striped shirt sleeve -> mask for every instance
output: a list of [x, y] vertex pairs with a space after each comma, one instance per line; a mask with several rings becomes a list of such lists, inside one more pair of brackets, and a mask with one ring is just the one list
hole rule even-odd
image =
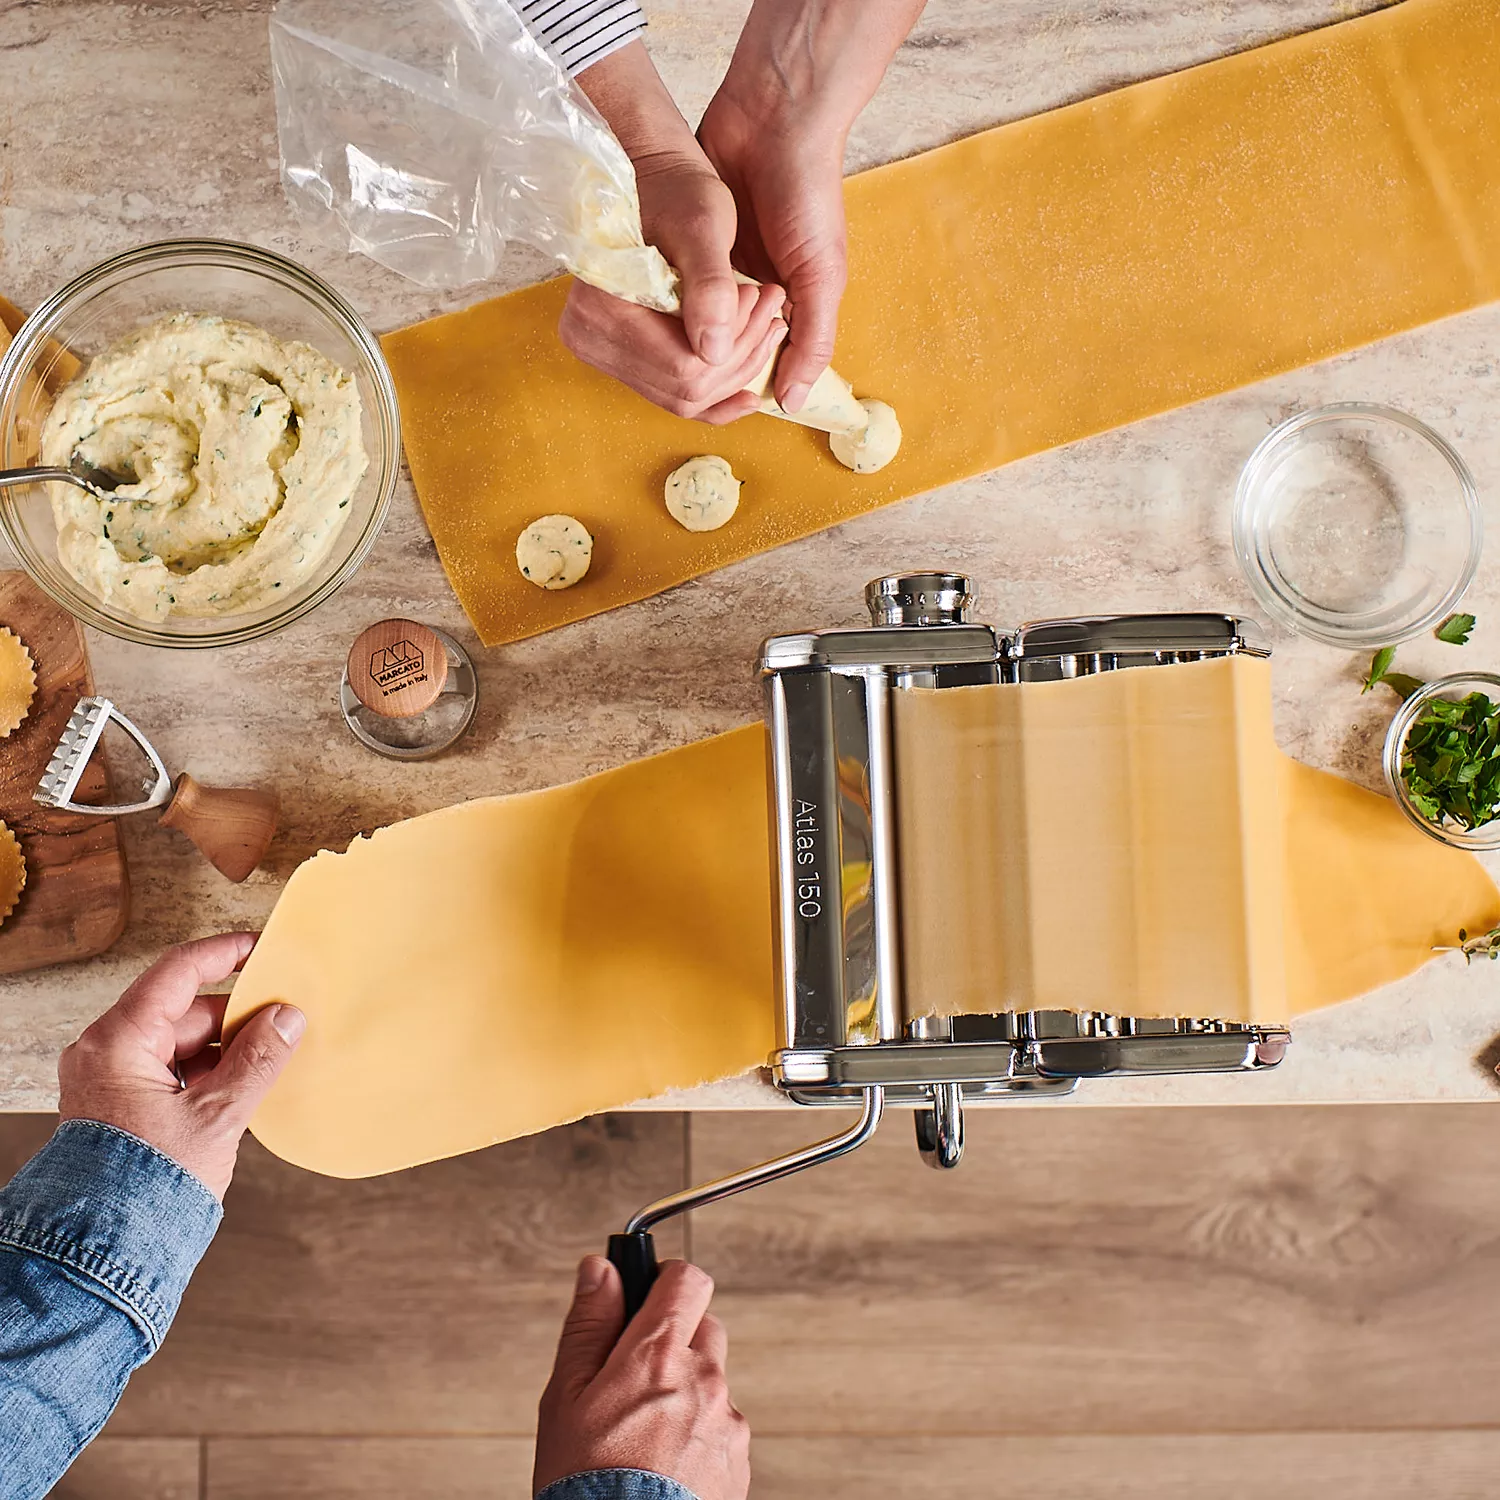
[[641, 35], [647, 23], [638, 0], [512, 0], [524, 25], [557, 59], [570, 74], [576, 75]]

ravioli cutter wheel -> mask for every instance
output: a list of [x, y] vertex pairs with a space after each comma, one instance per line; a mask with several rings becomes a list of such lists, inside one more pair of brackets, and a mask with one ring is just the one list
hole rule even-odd
[[[160, 824], [181, 830], [219, 871], [235, 882], [243, 881], [263, 859], [276, 830], [278, 803], [274, 793], [250, 788], [209, 787], [184, 772], [174, 781], [159, 753], [139, 728], [106, 697], [80, 697], [35, 792], [36, 803], [79, 815], [119, 817], [163, 807]], [[150, 774], [142, 783], [142, 796], [135, 801], [110, 804], [81, 803], [74, 799], [85, 770], [110, 723], [126, 733], [146, 758]]]

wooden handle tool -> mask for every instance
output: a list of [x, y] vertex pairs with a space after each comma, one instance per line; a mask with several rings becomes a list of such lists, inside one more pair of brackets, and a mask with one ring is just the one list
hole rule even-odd
[[244, 881], [263, 859], [277, 829], [278, 800], [274, 792], [248, 788], [223, 788], [204, 785], [185, 772], [177, 780], [172, 798], [160, 817], [160, 825], [181, 831], [222, 874], [235, 883]]
[[384, 718], [407, 718], [423, 713], [437, 701], [448, 681], [448, 658], [442, 642], [432, 629], [418, 621], [393, 617], [370, 626], [357, 637], [348, 654], [345, 673], [351, 689], [365, 707]]
[[[246, 788], [207, 787], [184, 772], [173, 782], [161, 757], [139, 728], [108, 699], [89, 696], [79, 699], [33, 797], [45, 806], [94, 817], [117, 817], [166, 805], [159, 822], [184, 833], [215, 867], [233, 882], [243, 881], [262, 859], [276, 830], [278, 805], [274, 793]], [[138, 801], [104, 805], [79, 802], [74, 798], [106, 727], [113, 723], [131, 738], [149, 762], [152, 780]]]
[[381, 620], [362, 631], [349, 650], [340, 689], [340, 708], [351, 731], [363, 745], [390, 759], [413, 761], [435, 755], [454, 743], [471, 724], [477, 699], [477, 681], [472, 661], [460, 643], [444, 632], [409, 618], [398, 617]]

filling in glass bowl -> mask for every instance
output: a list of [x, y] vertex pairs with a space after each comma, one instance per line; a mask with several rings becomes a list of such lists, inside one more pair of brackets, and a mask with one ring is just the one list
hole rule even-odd
[[50, 485], [59, 560], [74, 579], [102, 601], [143, 620], [234, 614], [271, 604], [281, 589], [288, 595], [318, 571], [347, 519], [349, 505], [370, 463], [362, 438], [359, 390], [349, 374], [306, 342], [284, 341], [248, 323], [211, 315], [177, 313], [139, 329], [102, 352], [58, 396], [41, 429], [41, 460], [60, 468], [80, 463], [120, 481], [108, 500], [67, 484]]

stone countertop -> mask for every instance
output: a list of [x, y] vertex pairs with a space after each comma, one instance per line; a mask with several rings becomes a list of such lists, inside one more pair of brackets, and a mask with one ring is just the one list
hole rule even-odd
[[[1229, 546], [1229, 506], [1239, 468], [1261, 435], [1293, 410], [1336, 399], [1376, 399], [1424, 417], [1458, 445], [1475, 471], [1492, 526], [1500, 519], [1500, 307], [1492, 307], [1227, 396], [1057, 450], [897, 505], [600, 618], [502, 649], [481, 651], [446, 582], [406, 480], [373, 556], [342, 594], [280, 635], [236, 650], [177, 654], [91, 637], [97, 682], [145, 727], [171, 764], [210, 780], [277, 787], [285, 821], [266, 865], [239, 888], [222, 880], [179, 836], [138, 817], [123, 828], [134, 893], [128, 932], [104, 958], [0, 982], [0, 1108], [47, 1109], [55, 1102], [54, 1056], [166, 944], [216, 930], [262, 924], [291, 869], [319, 847], [342, 847], [355, 832], [480, 794], [514, 792], [571, 779], [753, 720], [760, 706], [752, 664], [759, 639], [774, 631], [855, 623], [863, 611], [857, 581], [936, 559], [973, 575], [985, 618], [1002, 626], [1050, 614], [1194, 608], [1255, 613]], [[0, 7], [0, 291], [27, 307], [98, 259], [151, 239], [194, 234], [254, 240], [304, 262], [341, 288], [379, 332], [549, 274], [537, 255], [518, 251], [495, 286], [454, 296], [431, 293], [320, 242], [293, 218], [279, 189], [264, 0], [54, 0]], [[850, 170], [919, 151], [978, 129], [1367, 10], [1383, 0], [1198, 0], [1125, 8], [1084, 0], [933, 0], [850, 141]], [[1495, 1091], [1483, 1059], [1500, 1029], [1500, 968], [1448, 960], [1364, 1000], [1304, 1019], [1285, 1065], [1264, 1076], [1100, 1082], [1080, 1089], [1079, 1103], [1480, 1100]], [[409, 766], [375, 759], [342, 726], [335, 701], [342, 657], [362, 626], [390, 614], [414, 615], [455, 633], [477, 654], [482, 700], [472, 733], [444, 758]], [[1278, 736], [1291, 754], [1374, 787], [1389, 697], [1359, 694], [1360, 659], [1307, 642], [1276, 636]], [[652, 50], [689, 118], [697, 117], [727, 62], [748, 0], [648, 0]], [[1491, 664], [1500, 641], [1500, 564], [1489, 558], [1467, 603], [1481, 623], [1464, 656], [1428, 638], [1403, 650], [1402, 666], [1420, 673]], [[750, 1078], [659, 1101], [664, 1107], [761, 1107], [776, 1096]]]

